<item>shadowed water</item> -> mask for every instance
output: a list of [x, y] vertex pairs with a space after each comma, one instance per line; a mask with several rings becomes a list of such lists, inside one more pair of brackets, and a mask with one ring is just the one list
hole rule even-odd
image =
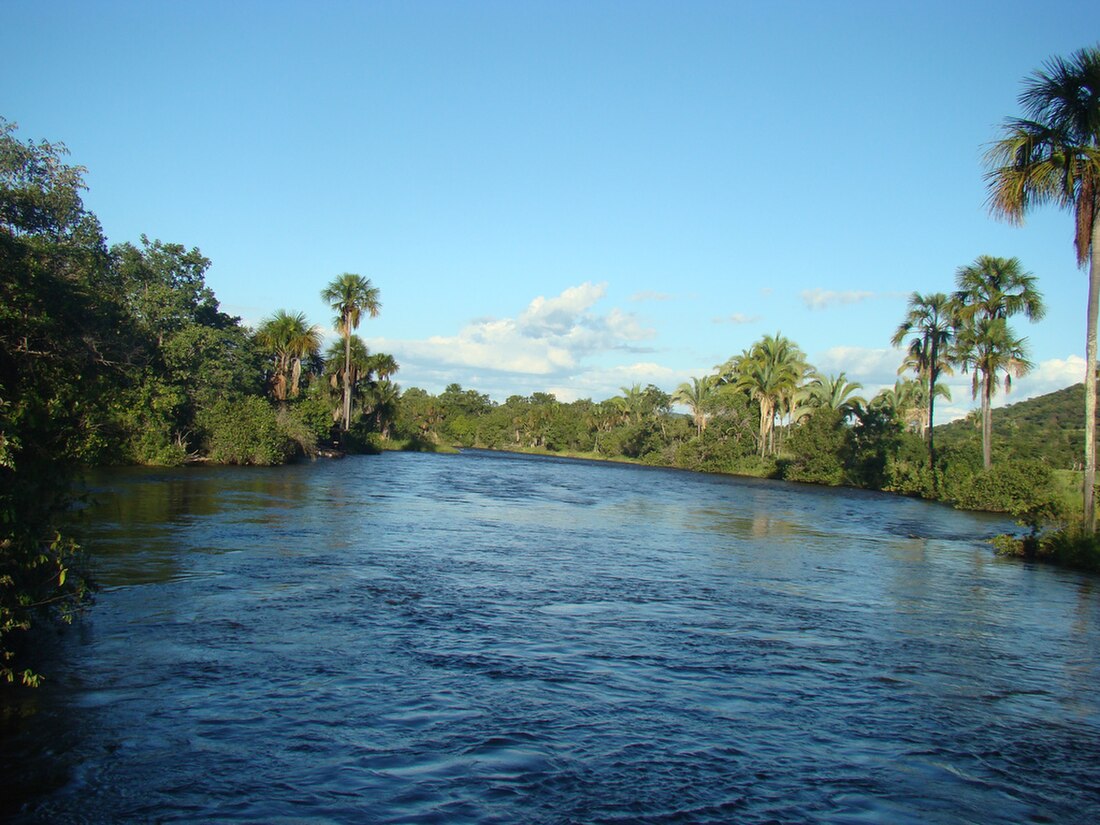
[[5, 740], [6, 789], [18, 822], [844, 822], [1094, 822], [1100, 813], [1100, 591], [1097, 578], [996, 559], [982, 539], [1005, 528], [1003, 521], [891, 496], [619, 466], [470, 452], [459, 456], [389, 455], [272, 469], [201, 469], [121, 472], [92, 479], [100, 503], [86, 513], [102, 591], [88, 616], [50, 651], [66, 669], [32, 700], [35, 714]]

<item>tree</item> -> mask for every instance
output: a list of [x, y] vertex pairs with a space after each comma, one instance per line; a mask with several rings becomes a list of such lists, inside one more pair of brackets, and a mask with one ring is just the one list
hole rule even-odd
[[344, 273], [333, 280], [321, 293], [321, 297], [337, 313], [334, 323], [344, 340], [345, 348], [345, 359], [343, 375], [343, 401], [342, 432], [346, 434], [350, 426], [352, 385], [351, 376], [351, 340], [352, 332], [359, 327], [361, 316], [365, 311], [370, 317], [377, 317], [381, 307], [378, 289], [372, 285], [370, 279], [351, 273]]
[[278, 402], [285, 402], [288, 396], [293, 398], [298, 396], [303, 359], [318, 356], [322, 341], [320, 331], [317, 327], [309, 324], [304, 313], [291, 314], [284, 310], [278, 310], [275, 314], [262, 322], [256, 334], [258, 342], [274, 359], [271, 381], [273, 395]]
[[866, 399], [854, 394], [863, 387], [860, 382], [849, 382], [844, 371], [835, 376], [826, 376], [815, 372], [809, 382], [798, 394], [796, 400], [799, 405], [795, 414], [795, 418], [808, 415], [815, 409], [826, 408], [840, 413], [844, 421], [856, 414], [861, 407], [866, 405]]
[[19, 658], [17, 641], [46, 613], [69, 618], [86, 596], [86, 587], [74, 567], [78, 547], [57, 529], [70, 505], [70, 480], [73, 467], [94, 452], [101, 440], [105, 402], [118, 391], [118, 365], [123, 355], [118, 333], [123, 317], [111, 279], [105, 243], [94, 215], [84, 209], [81, 197], [83, 169], [65, 164], [67, 150], [61, 144], [21, 142], [14, 137], [15, 126], [0, 118], [0, 540], [0, 680], [35, 685], [40, 678]]
[[964, 325], [959, 331], [956, 346], [956, 357], [966, 370], [973, 369], [972, 395], [981, 399], [983, 466], [987, 471], [992, 465], [992, 429], [991, 400], [996, 391], [998, 374], [1003, 372], [1005, 392], [1010, 392], [1012, 377], [1021, 377], [1033, 367], [1027, 357], [1024, 339], [1016, 338], [1003, 317], [980, 317]]
[[955, 333], [954, 304], [943, 292], [925, 296], [914, 292], [910, 295], [906, 317], [899, 325], [892, 339], [892, 344], [896, 347], [901, 345], [909, 335], [913, 336], [909, 343], [907, 360], [899, 372], [912, 365], [927, 388], [928, 418], [927, 436], [930, 470], [935, 467], [934, 438], [934, 407], [939, 376], [950, 371], [950, 349]]
[[122, 448], [121, 459], [149, 464], [172, 464], [184, 461], [195, 445], [196, 420], [203, 411], [229, 398], [254, 394], [260, 390], [261, 356], [251, 336], [240, 326], [239, 319], [221, 312], [213, 291], [205, 284], [205, 273], [211, 263], [199, 249], [142, 237], [140, 247], [126, 242], [110, 248], [112, 280], [128, 316], [124, 328], [130, 345], [126, 355], [125, 385], [111, 403], [113, 427], [122, 431], [114, 439]]
[[713, 395], [715, 384], [715, 376], [706, 376], [702, 378], [692, 377], [691, 382], [683, 382], [672, 395], [671, 401], [688, 407], [691, 411], [697, 434], [701, 436], [706, 428], [709, 417], [707, 406], [709, 400]]
[[1034, 206], [1051, 203], [1074, 212], [1076, 260], [1079, 266], [1090, 265], [1086, 319], [1085, 477], [1083, 486], [1084, 520], [1089, 533], [1095, 530], [1097, 359], [1097, 318], [1100, 307], [1100, 45], [1075, 51], [1068, 59], [1056, 57], [1025, 79], [1019, 102], [1027, 117], [1006, 119], [1002, 137], [991, 146], [986, 157], [990, 210], [996, 215], [1019, 225]]
[[1036, 288], [1036, 276], [1024, 271], [1018, 258], [1006, 258], [984, 255], [978, 257], [973, 264], [961, 267], [956, 271], [956, 288], [954, 299], [958, 306], [958, 315], [961, 320], [968, 321], [977, 318], [1006, 318], [1022, 313], [1031, 321], [1039, 321], [1045, 316], [1045, 308], [1041, 295]]
[[800, 349], [788, 339], [777, 332], [775, 336], [767, 335], [720, 368], [721, 381], [736, 385], [758, 402], [760, 410], [759, 453], [762, 458], [767, 452], [775, 453], [774, 428], [776, 415], [785, 404], [789, 404], [800, 385], [806, 366], [804, 357]]
[[972, 265], [961, 267], [956, 274], [956, 290], [954, 297], [959, 324], [957, 359], [966, 368], [974, 369], [973, 397], [981, 396], [982, 435], [984, 468], [988, 470], [992, 462], [992, 430], [991, 399], [996, 390], [998, 372], [1005, 372], [1005, 392], [1010, 391], [1012, 375], [1019, 377], [1031, 369], [1025, 353], [1023, 339], [1016, 339], [1005, 319], [1021, 312], [1034, 321], [1041, 319], [1045, 311], [1041, 295], [1035, 288], [1035, 277], [1024, 271], [1018, 259], [980, 256]]

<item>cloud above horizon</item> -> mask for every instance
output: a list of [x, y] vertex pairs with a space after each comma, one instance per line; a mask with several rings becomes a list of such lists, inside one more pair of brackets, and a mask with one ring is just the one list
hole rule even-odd
[[860, 303], [875, 297], [875, 293], [867, 291], [831, 291], [818, 288], [802, 290], [800, 295], [805, 306], [812, 310], [824, 309], [834, 305], [846, 305]]
[[675, 299], [672, 294], [649, 290], [635, 293], [627, 299], [631, 302], [645, 302], [649, 301], [656, 302], [666, 302]]
[[634, 314], [614, 307], [604, 312], [596, 312], [593, 307], [606, 295], [606, 284], [586, 282], [566, 289], [557, 296], [536, 296], [516, 317], [476, 319], [451, 336], [434, 336], [420, 340], [372, 339], [372, 347], [391, 352], [417, 381], [422, 376], [454, 376], [456, 370], [477, 371], [479, 379], [492, 383], [491, 375], [554, 377], [558, 380], [544, 383], [576, 386], [574, 373], [592, 368], [583, 366], [586, 360], [608, 353], [642, 353], [651, 351], [640, 343], [655, 337], [657, 331], [644, 325]]
[[730, 315], [713, 319], [713, 323], [719, 324], [728, 323], [736, 325], [740, 325], [754, 323], [760, 320], [762, 316], [758, 315], [749, 315], [742, 313], [734, 313]]

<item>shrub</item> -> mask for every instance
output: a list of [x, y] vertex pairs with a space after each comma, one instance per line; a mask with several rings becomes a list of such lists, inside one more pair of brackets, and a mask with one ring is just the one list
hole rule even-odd
[[782, 476], [788, 480], [837, 486], [844, 480], [844, 458], [848, 451], [849, 435], [842, 415], [834, 410], [822, 408], [813, 412], [805, 422], [794, 430], [786, 445], [791, 457], [781, 465]]
[[971, 484], [956, 500], [958, 506], [969, 509], [977, 509], [1009, 513], [1022, 525], [1030, 527], [1034, 537], [1041, 527], [1062, 517], [1062, 509], [1055, 487], [1053, 474], [1050, 468], [1042, 462], [1031, 460], [1003, 462], [975, 475]]
[[285, 462], [294, 453], [294, 444], [279, 425], [276, 412], [265, 399], [250, 395], [235, 401], [224, 400], [201, 412], [198, 418], [200, 427], [204, 431], [207, 455], [214, 463], [249, 465], [271, 465]]
[[887, 457], [885, 471], [885, 483], [882, 489], [906, 495], [913, 495], [930, 498], [934, 492], [934, 484], [928, 465], [928, 449], [924, 441], [914, 433], [903, 432], [898, 439], [897, 447], [894, 453]]

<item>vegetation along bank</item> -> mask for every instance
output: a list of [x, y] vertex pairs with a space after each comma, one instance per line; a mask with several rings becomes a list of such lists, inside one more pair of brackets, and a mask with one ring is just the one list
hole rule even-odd
[[[562, 403], [544, 392], [497, 401], [454, 384], [438, 395], [394, 383], [399, 367], [392, 355], [370, 352], [356, 330], [382, 308], [380, 289], [364, 276], [346, 272], [318, 285], [340, 337], [326, 352], [319, 329], [300, 312], [281, 308], [252, 329], [222, 311], [204, 276], [211, 262], [196, 248], [149, 238], [109, 245], [95, 216], [82, 204], [83, 170], [67, 164], [63, 144], [19, 140], [15, 125], [0, 118], [0, 622], [0, 679], [34, 685], [39, 677], [19, 663], [18, 647], [34, 621], [44, 614], [69, 618], [89, 594], [79, 566], [80, 550], [62, 530], [73, 474], [81, 466], [127, 463], [167, 465], [196, 461], [271, 465], [322, 451], [437, 450], [460, 446], [541, 451], [898, 492], [1012, 514], [1031, 531], [1021, 539], [1003, 539], [1001, 549], [1095, 569], [1096, 375], [1088, 369], [1084, 386], [995, 412], [994, 395], [1031, 368], [1021, 325], [1042, 320], [1044, 307], [1037, 279], [1019, 260], [984, 254], [959, 266], [952, 286], [913, 292], [891, 342], [906, 352], [896, 385], [867, 399], [845, 373], [824, 376], [781, 332], [764, 336], [705, 375], [693, 378], [670, 393], [652, 385], [625, 387], [613, 398]], [[1050, 202], [1074, 213], [1077, 261], [1089, 271], [1085, 359], [1095, 365], [1100, 277], [1100, 47], [1050, 62], [1026, 80], [1020, 100], [1024, 116], [1008, 120], [987, 156], [987, 178], [993, 214], [1018, 222], [1033, 208]], [[936, 401], [948, 394], [942, 378], [954, 369], [970, 374], [979, 409], [966, 421], [936, 426]]]

